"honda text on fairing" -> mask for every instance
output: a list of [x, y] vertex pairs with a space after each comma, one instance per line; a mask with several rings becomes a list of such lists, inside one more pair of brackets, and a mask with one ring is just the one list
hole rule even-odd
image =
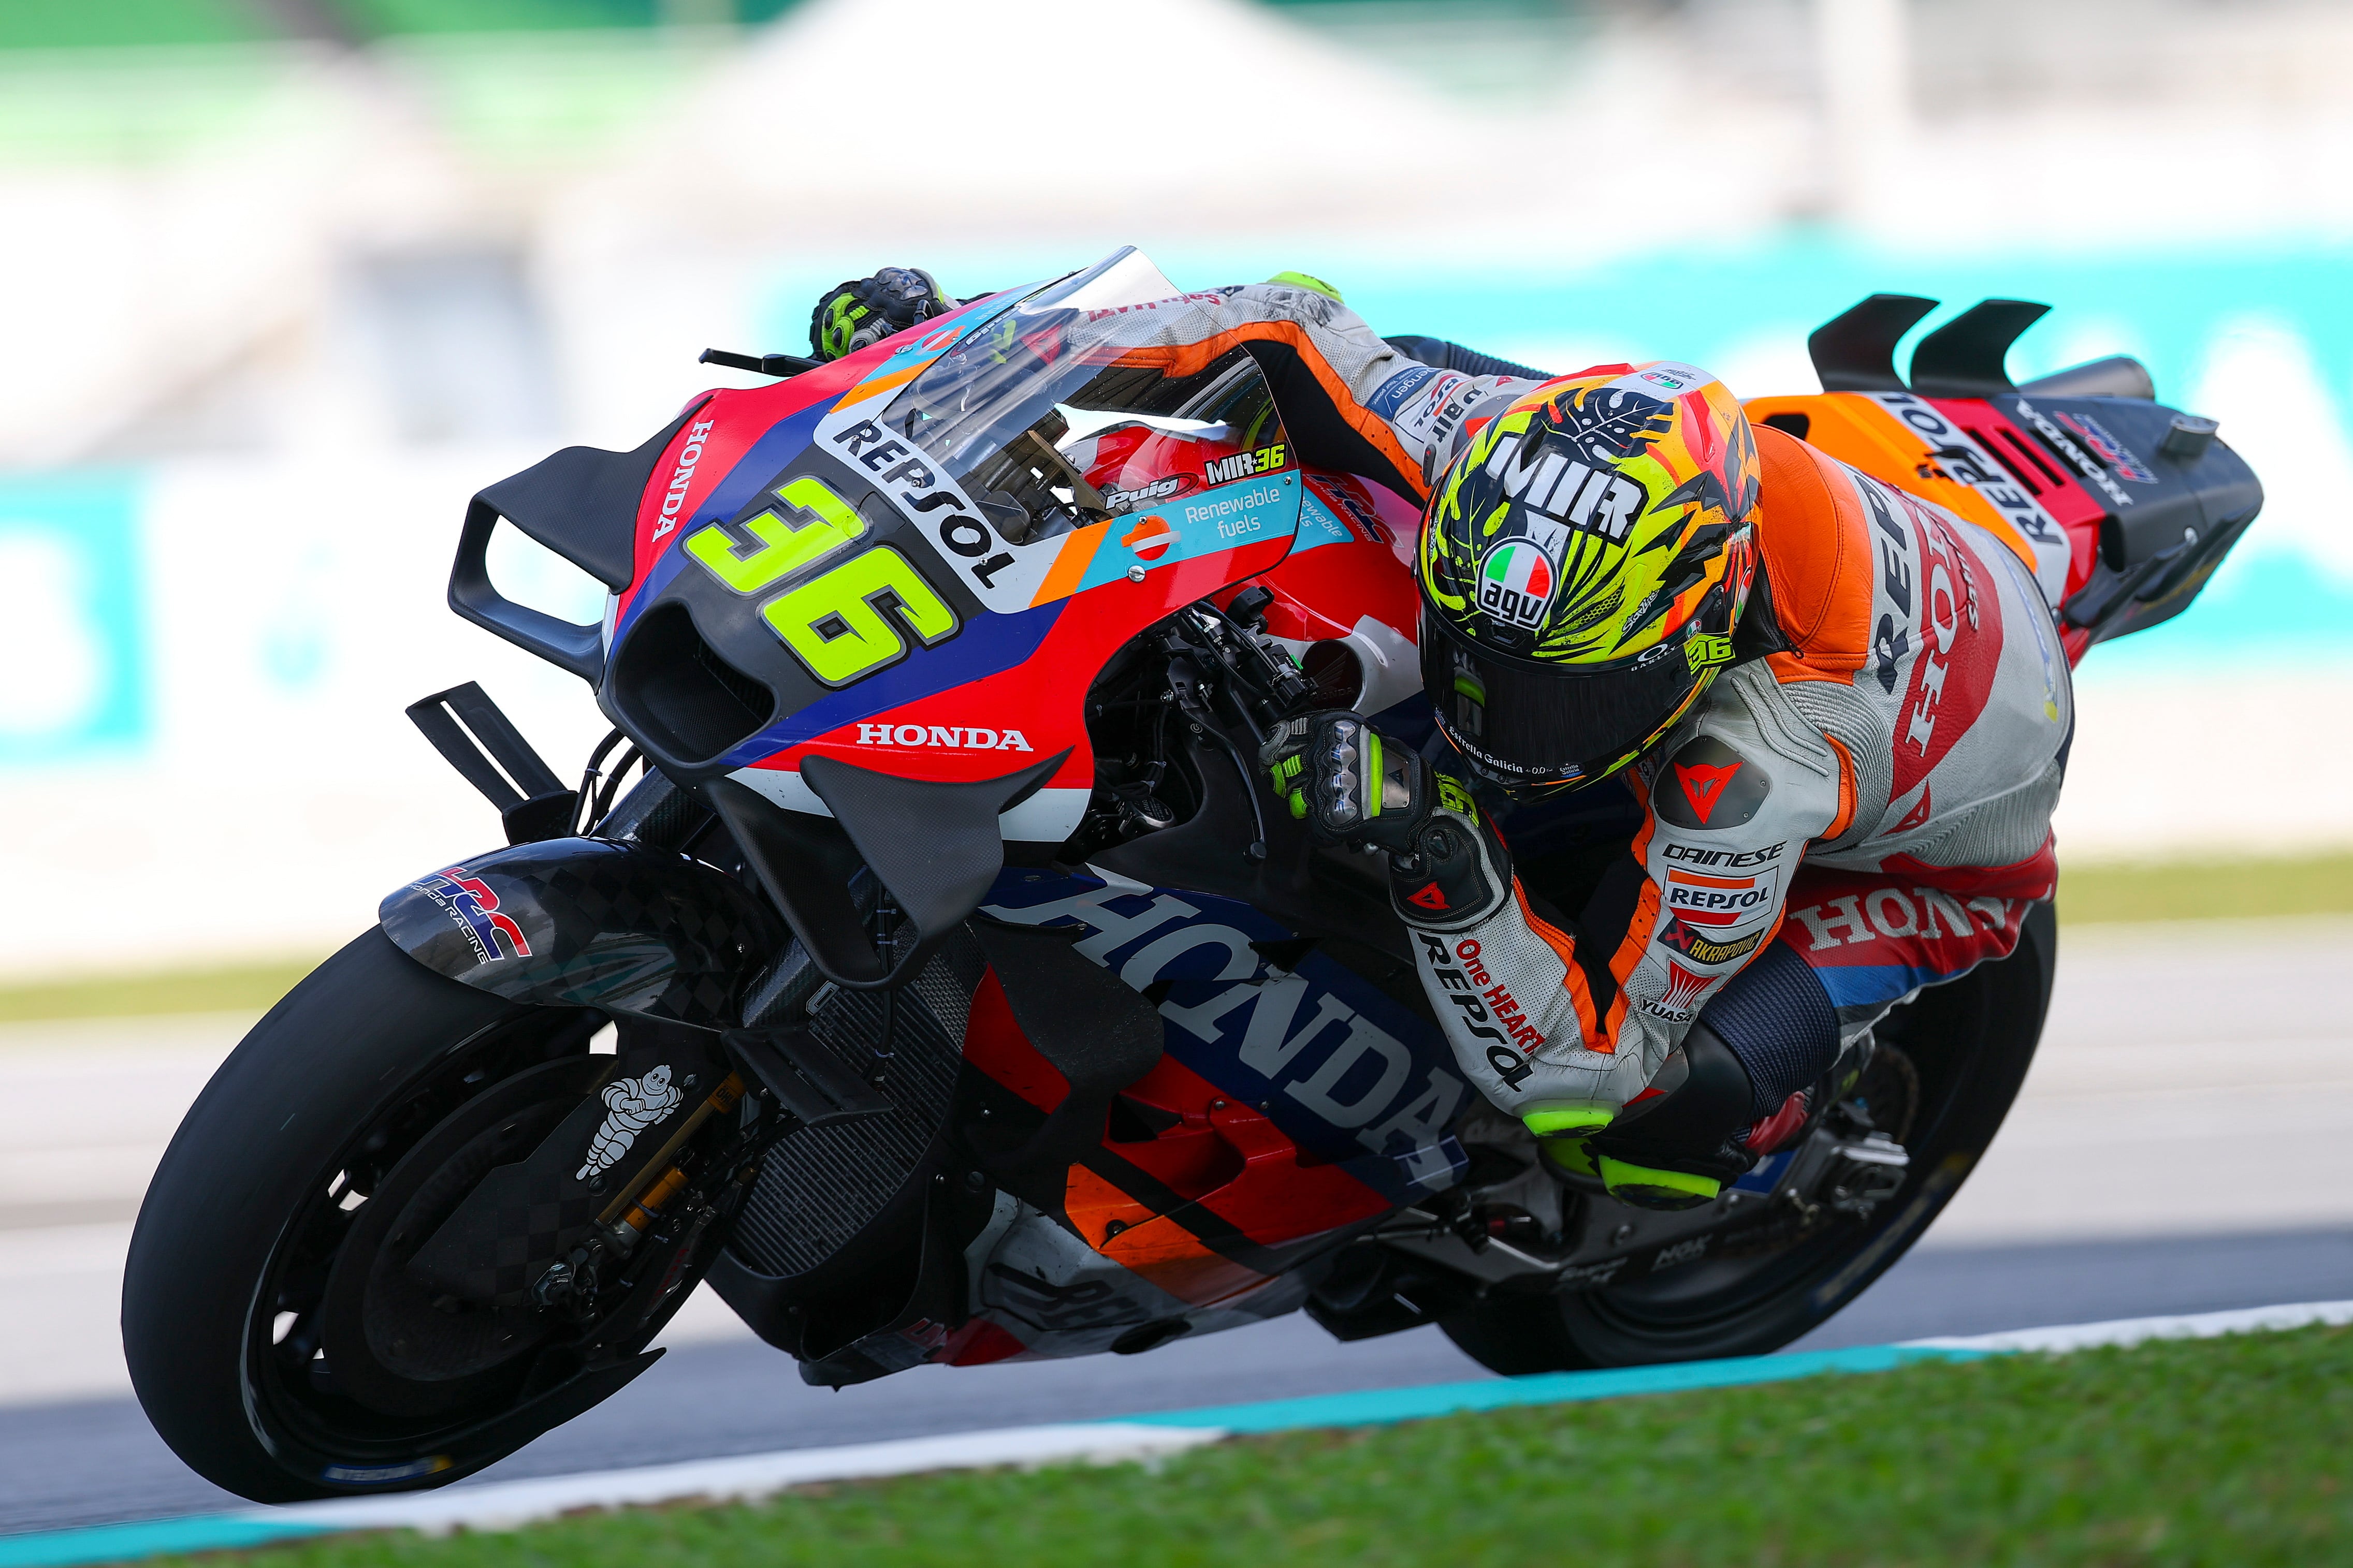
[[[1127, 1352], [1303, 1310], [1344, 1341], [1431, 1323], [1504, 1373], [1768, 1352], [1837, 1312], [1918, 1238], [1994, 1136], [2034, 1052], [2056, 956], [2048, 904], [2032, 905], [2015, 952], [1900, 1005], [1745, 1175], [1700, 1207], [1644, 1209], [1537, 1157], [1526, 1128], [1474, 1092], [1439, 1026], [1376, 858], [1316, 842], [1266, 785], [1258, 748], [1295, 715], [1341, 708], [1426, 739], [1413, 556], [1425, 483], [1361, 436], [1280, 332], [1137, 349], [1105, 325], [1187, 299], [1133, 250], [1049, 284], [976, 300], [824, 364], [770, 355], [771, 386], [707, 393], [634, 452], [571, 448], [480, 492], [466, 516], [449, 596], [459, 613], [587, 681], [617, 731], [567, 789], [473, 686], [411, 709], [430, 740], [501, 809], [508, 844], [422, 874], [258, 1025], [197, 1100], [154, 1176], [129, 1255], [122, 1325], [138, 1396], [172, 1447], [219, 1485], [268, 1501], [432, 1486], [474, 1472], [612, 1394], [657, 1359], [648, 1343], [702, 1281], [816, 1383], [841, 1387], [918, 1365]], [[1989, 301], [1928, 338], [1905, 385], [1889, 353], [1929, 302], [1879, 296], [1814, 334], [1825, 395], [1759, 399], [1747, 413], [1953, 514], [2020, 531], [2061, 580], [2065, 655], [2179, 612], [2256, 512], [2261, 491], [2211, 426], [2159, 405], [2130, 361], [2011, 386], [2000, 361], [2033, 309]], [[1525, 804], [1505, 818], [1514, 856], [1571, 888], [1622, 851], [1637, 812], [1615, 783]], [[502, 597], [484, 564], [501, 522], [568, 559], [611, 591], [602, 624], [574, 625]], [[1790, 912], [1830, 942], [1933, 928], [1940, 905], [1881, 895]], [[1475, 942], [1442, 955], [1479, 985]]]

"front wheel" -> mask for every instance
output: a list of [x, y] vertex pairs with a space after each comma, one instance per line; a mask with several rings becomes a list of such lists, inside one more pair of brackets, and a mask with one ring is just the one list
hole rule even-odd
[[2046, 903], [2029, 915], [2016, 952], [1929, 990], [1883, 1020], [1879, 1032], [1905, 1068], [1909, 1171], [1903, 1187], [1863, 1219], [1828, 1226], [1782, 1247], [1686, 1265], [1621, 1286], [1567, 1295], [1493, 1297], [1440, 1320], [1443, 1332], [1483, 1366], [1506, 1375], [1768, 1353], [1806, 1334], [1855, 1299], [1920, 1238], [1989, 1146], [2021, 1086], [2042, 1031], [2056, 955], [2056, 920]]
[[443, 1484], [485, 1466], [620, 1386], [643, 1365], [633, 1346], [585, 1346], [583, 1334], [536, 1310], [459, 1302], [413, 1279], [402, 1265], [494, 1165], [519, 1159], [595, 1089], [607, 1059], [588, 1054], [600, 1014], [515, 1005], [427, 971], [373, 931], [329, 959], [255, 1026], [197, 1099], [156, 1170], [129, 1247], [121, 1318], [126, 1357], [136, 1394], [157, 1431], [189, 1466], [223, 1488], [268, 1503]]

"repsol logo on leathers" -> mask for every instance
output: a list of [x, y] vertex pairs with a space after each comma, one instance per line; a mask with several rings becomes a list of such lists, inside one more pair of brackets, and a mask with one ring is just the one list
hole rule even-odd
[[[1511, 1089], [1518, 1090], [1532, 1071], [1525, 1056], [1512, 1043], [1515, 1038], [1526, 1041], [1530, 1051], [1545, 1043], [1543, 1036], [1525, 1025], [1516, 1003], [1500, 984], [1485, 994], [1476, 990], [1476, 981], [1489, 978], [1482, 969], [1475, 977], [1467, 966], [1457, 966], [1457, 954], [1440, 935], [1416, 931], [1415, 935], [1423, 946], [1433, 974], [1444, 990], [1446, 1000], [1461, 1011], [1465, 1028], [1482, 1042], [1482, 1051], [1490, 1066]], [[1478, 943], [1466, 941], [1462, 945], [1472, 949], [1465, 964], [1476, 964]], [[1508, 1038], [1502, 1026], [1507, 1023], [1519, 1024]]]
[[[1229, 1041], [1239, 1023], [1236, 1054], [1241, 1064], [1277, 1083], [1281, 1093], [1335, 1128], [1350, 1131], [1367, 1151], [1398, 1159], [1413, 1179], [1441, 1185], [1451, 1167], [1438, 1146], [1468, 1091], [1463, 1080], [1442, 1068], [1419, 1063], [1409, 1047], [1333, 994], [1295, 974], [1258, 979], [1261, 963], [1248, 932], [1204, 917], [1202, 910], [1173, 895], [1112, 886], [1028, 908], [986, 905], [986, 913], [1009, 922], [1033, 926], [1073, 919], [1092, 929], [1074, 949], [1141, 992], [1184, 956], [1206, 949], [1226, 955], [1215, 979], [1232, 983], [1194, 1005], [1163, 1001], [1159, 1009], [1165, 1020], [1205, 1042]], [[1148, 900], [1148, 906], [1133, 915], [1107, 908], [1108, 901]]]

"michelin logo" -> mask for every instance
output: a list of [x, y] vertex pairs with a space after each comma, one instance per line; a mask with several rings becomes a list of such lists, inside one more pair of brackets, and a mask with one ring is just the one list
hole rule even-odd
[[683, 1101], [680, 1089], [670, 1082], [669, 1066], [660, 1064], [640, 1079], [622, 1079], [606, 1085], [600, 1095], [609, 1110], [575, 1177], [583, 1182], [612, 1167], [627, 1154], [639, 1132], [667, 1118]]

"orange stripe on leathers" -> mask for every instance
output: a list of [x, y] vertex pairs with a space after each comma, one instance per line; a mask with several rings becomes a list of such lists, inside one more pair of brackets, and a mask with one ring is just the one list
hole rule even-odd
[[1845, 833], [1852, 825], [1856, 807], [1858, 791], [1856, 772], [1851, 752], [1845, 744], [1835, 736], [1824, 732], [1824, 738], [1836, 752], [1840, 765], [1840, 792], [1837, 814], [1833, 820], [1819, 837], [1819, 841], [1834, 840]]
[[1622, 1026], [1630, 1001], [1624, 985], [1646, 951], [1655, 927], [1662, 897], [1660, 886], [1649, 876], [1646, 849], [1655, 832], [1655, 819], [1651, 811], [1650, 790], [1638, 774], [1630, 769], [1625, 775], [1627, 784], [1644, 811], [1643, 826], [1629, 845], [1629, 851], [1643, 873], [1643, 883], [1624, 937], [1611, 957], [1609, 967], [1619, 986], [1603, 1025], [1609, 1042], [1598, 1048], [1614, 1053], [1616, 1037]]
[[1745, 889], [1754, 886], [1754, 878], [1733, 878], [1715, 877], [1677, 869], [1671, 869], [1668, 875], [1669, 881], [1681, 885], [1710, 888]]
[[1144, 347], [1121, 351], [1120, 363], [1157, 366], [1175, 377], [1198, 374], [1221, 354], [1250, 341], [1281, 340], [1293, 346], [1345, 422], [1388, 459], [1401, 479], [1415, 489], [1417, 500], [1428, 500], [1420, 478], [1420, 465], [1408, 456], [1385, 421], [1360, 404], [1314, 344], [1300, 323], [1289, 321], [1261, 321], [1237, 328], [1188, 345]]
[[1762, 470], [1757, 534], [1776, 618], [1798, 651], [1771, 656], [1767, 661], [1779, 680], [1787, 681], [1841, 676], [1862, 667], [1869, 649], [1869, 618], [1874, 578], [1869, 519], [1843, 468], [1810, 446], [1770, 426], [1757, 426], [1756, 435]]
[[1515, 875], [1513, 883], [1513, 893], [1526, 926], [1555, 952], [1565, 967], [1564, 987], [1569, 996], [1585, 1043], [1591, 1048], [1609, 1049], [1607, 1044], [1595, 1045], [1599, 1034], [1594, 1005], [1587, 981], [1575, 958], [1575, 941], [1546, 921], [1533, 910]]

